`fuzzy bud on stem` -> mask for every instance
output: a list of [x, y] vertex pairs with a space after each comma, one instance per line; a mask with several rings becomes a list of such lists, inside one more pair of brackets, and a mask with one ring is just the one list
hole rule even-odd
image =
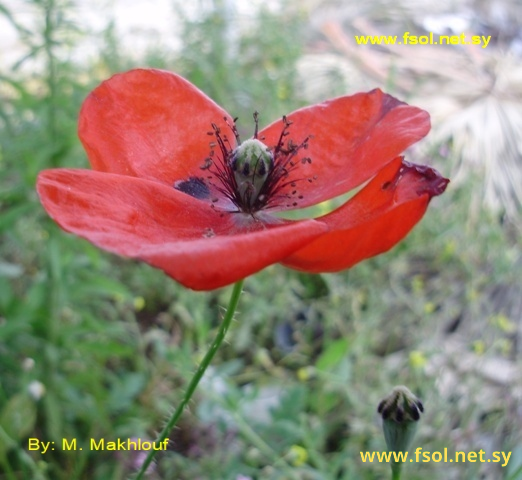
[[[386, 397], [379, 403], [378, 410], [382, 417], [383, 421], [383, 430], [388, 450], [392, 452], [407, 452], [413, 440], [417, 428], [417, 424], [424, 409], [422, 402], [405, 386], [396, 386], [387, 397]], [[402, 457], [393, 455], [391, 459], [391, 464], [393, 479], [400, 479], [400, 473], [402, 465]]]

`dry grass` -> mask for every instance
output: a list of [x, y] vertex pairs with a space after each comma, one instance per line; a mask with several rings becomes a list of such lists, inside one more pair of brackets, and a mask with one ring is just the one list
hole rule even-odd
[[[312, 15], [321, 37], [316, 43], [318, 52], [304, 57], [300, 63], [302, 92], [307, 99], [316, 100], [332, 89], [332, 78], [344, 85], [346, 91], [382, 87], [430, 111], [433, 121], [433, 131], [425, 145], [433, 151], [435, 146], [449, 152], [448, 165], [440, 167], [450, 175], [455, 186], [474, 175], [482, 178], [482, 190], [476, 192], [471, 205], [482, 204], [522, 226], [522, 61], [515, 48], [520, 40], [516, 36], [522, 17], [522, 6], [514, 1], [505, 0], [489, 6], [462, 1], [459, 8], [451, 10], [447, 4], [416, 1], [389, 2], [376, 0], [360, 7], [318, 4]], [[392, 45], [366, 46], [357, 44], [353, 35], [401, 35], [406, 31], [421, 35], [426, 34], [426, 26], [434, 23], [448, 23], [448, 34], [493, 35], [488, 47], [445, 45]], [[466, 32], [449, 31], [455, 18], [470, 27]], [[470, 18], [469, 7], [473, 7], [474, 16]]]

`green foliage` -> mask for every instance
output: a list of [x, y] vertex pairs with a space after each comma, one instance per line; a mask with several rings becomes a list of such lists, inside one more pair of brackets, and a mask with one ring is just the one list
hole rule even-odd
[[[247, 28], [241, 25], [229, 2], [217, 1], [211, 2], [212, 6], [207, 14], [194, 19], [185, 19], [183, 26], [183, 54], [173, 62], [174, 69], [185, 76], [233, 115], [239, 117], [241, 132], [245, 137], [251, 136], [253, 129], [252, 113], [259, 111], [261, 125], [267, 124], [296, 108], [297, 95], [295, 89], [296, 63], [301, 53], [305, 28], [304, 18], [295, 13], [289, 18], [271, 13], [265, 8], [260, 9], [257, 16]], [[287, 29], [290, 22], [292, 26], [291, 32]]]
[[[511, 415], [517, 408], [508, 383], [494, 388], [480, 377], [480, 370], [465, 370], [447, 360], [446, 344], [459, 337], [463, 351], [473, 359], [516, 358], [516, 318], [508, 299], [496, 303], [495, 292], [521, 286], [518, 271], [513, 266], [521, 256], [520, 234], [485, 214], [470, 215], [469, 194], [475, 184], [470, 183], [435, 200], [426, 218], [403, 243], [392, 251], [338, 275], [308, 276], [273, 266], [246, 281], [237, 321], [193, 405], [172, 437], [173, 447], [161, 455], [152, 478], [204, 479], [235, 479], [242, 475], [263, 479], [376, 479], [388, 476], [388, 465], [361, 463], [360, 451], [386, 450], [375, 410], [381, 396], [397, 384], [406, 384], [425, 401], [426, 411], [415, 442], [432, 451], [450, 448], [459, 431], [465, 448], [476, 451], [485, 439], [494, 438], [498, 450], [514, 450], [510, 467], [493, 478], [522, 479], [520, 421]], [[215, 332], [230, 289], [204, 294], [186, 291], [150, 267], [104, 254], [86, 242], [63, 233], [44, 214], [34, 190], [36, 175], [45, 168], [87, 166], [76, 136], [76, 118], [83, 97], [100, 78], [139, 62], [122, 54], [112, 25], [105, 32], [107, 46], [95, 65], [75, 65], [68, 54], [81, 34], [68, 19], [75, 6], [70, 2], [32, 0], [42, 22], [30, 32], [1, 4], [0, 14], [14, 25], [27, 50], [12, 72], [0, 72], [0, 385], [0, 479], [127, 479], [135, 464], [137, 455], [89, 450], [89, 439], [153, 438], [176, 403]], [[174, 69], [185, 75], [229, 111], [239, 116], [245, 137], [252, 133], [251, 114], [259, 109], [263, 124], [301, 106], [295, 87], [295, 64], [305, 46], [305, 19], [298, 14], [276, 15], [263, 8], [245, 31], [218, 0], [198, 19], [183, 17], [184, 49], [174, 57], [150, 51], [150, 65]], [[405, 478], [479, 478], [480, 464], [451, 465], [424, 463], [405, 466]], [[447, 370], [459, 371], [459, 389], [444, 397], [437, 385]], [[43, 454], [27, 447], [29, 438], [55, 443], [56, 449]], [[63, 451], [63, 440], [77, 439], [78, 451]]]

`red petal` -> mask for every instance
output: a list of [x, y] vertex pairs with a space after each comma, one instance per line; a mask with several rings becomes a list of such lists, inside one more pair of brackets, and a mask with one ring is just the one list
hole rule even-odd
[[[410, 106], [379, 90], [374, 90], [370, 92], [342, 97], [298, 110], [287, 117], [293, 122], [287, 138], [297, 144], [301, 143], [307, 136], [312, 135], [308, 149], [300, 151], [297, 158], [310, 157], [313, 163], [301, 165], [290, 173], [289, 181], [298, 181], [297, 190], [304, 198], [298, 202], [298, 208], [312, 205], [347, 192], [368, 180], [409, 146], [421, 139], [429, 132], [430, 126], [429, 113], [414, 107]], [[258, 134], [268, 146], [276, 145], [282, 129], [282, 121], [276, 121]]]
[[186, 179], [191, 176], [202, 176], [201, 166], [210, 153], [209, 143], [214, 139], [206, 134], [213, 129], [210, 124], [214, 123], [229, 131], [224, 122], [224, 117], [232, 121], [229, 115], [204, 94], [183, 78], [169, 72], [157, 70], [134, 70], [115, 76], [104, 82], [89, 95], [82, 106], [79, 122], [79, 134], [94, 170], [158, 180], [169, 185], [179, 179]]
[[37, 187], [42, 203], [49, 214], [61, 227], [86, 239], [100, 247], [114, 253], [143, 260], [161, 269], [184, 285], [197, 290], [209, 290], [230, 284], [286, 257], [326, 231], [326, 225], [312, 220], [293, 222], [274, 220], [277, 224], [267, 224], [242, 214], [225, 214], [194, 198], [157, 182], [87, 170], [54, 169], [40, 172]]
[[327, 224], [331, 231], [285, 259], [282, 263], [287, 266], [312, 273], [339, 271], [350, 267], [364, 259], [380, 254], [390, 249], [404, 237], [422, 217], [432, 196], [441, 194], [445, 190], [448, 180], [442, 177], [434, 170], [428, 167], [409, 164], [398, 157], [388, 165], [366, 186], [356, 195], [341, 207], [333, 212], [317, 219]]

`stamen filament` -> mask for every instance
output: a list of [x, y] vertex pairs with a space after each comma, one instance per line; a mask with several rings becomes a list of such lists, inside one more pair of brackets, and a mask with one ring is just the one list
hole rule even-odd
[[[299, 161], [295, 160], [298, 153], [308, 148], [308, 144], [312, 136], [308, 135], [304, 140], [297, 144], [290, 139], [285, 143], [285, 138], [290, 134], [289, 129], [292, 123], [285, 115], [282, 119], [283, 127], [276, 145], [272, 147], [265, 146], [258, 138], [259, 134], [259, 115], [257, 111], [253, 114], [255, 125], [253, 138], [242, 143], [235, 122], [231, 125], [226, 117], [225, 122], [232, 132], [238, 145], [233, 147], [227, 135], [223, 134], [218, 126], [212, 122], [213, 133], [215, 140], [210, 146], [218, 146], [221, 154], [216, 158], [214, 149], [201, 168], [209, 171], [208, 182], [213, 188], [236, 206], [238, 212], [253, 214], [260, 210], [274, 208], [281, 206], [281, 201], [292, 200], [286, 207], [295, 207], [303, 197], [295, 189], [288, 193], [283, 192], [290, 186], [295, 187], [296, 182], [305, 180], [305, 177], [301, 178], [288, 179], [289, 175], [298, 167], [312, 162], [309, 157], [304, 157]], [[314, 180], [306, 178], [309, 182]]]

